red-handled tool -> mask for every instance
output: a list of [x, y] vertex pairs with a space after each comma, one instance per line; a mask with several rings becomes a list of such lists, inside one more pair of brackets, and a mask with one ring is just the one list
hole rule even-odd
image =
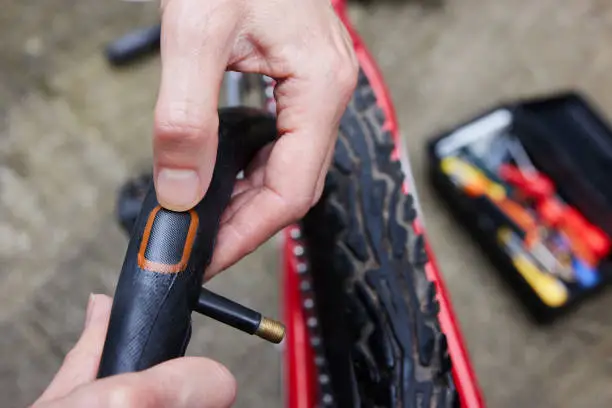
[[555, 193], [554, 185], [550, 179], [541, 173], [533, 170], [526, 172], [513, 165], [505, 164], [500, 167], [500, 177], [518, 189], [527, 198], [534, 201], [537, 213], [547, 224], [562, 231], [571, 241], [572, 249], [589, 264], [593, 266], [609, 253], [612, 244], [609, 237], [600, 229], [589, 222], [575, 209], [568, 205], [559, 197]]
[[514, 165], [502, 164], [499, 171], [502, 179], [519, 189], [523, 194], [529, 198], [537, 201], [551, 197], [556, 192], [553, 184], [549, 179], [538, 172], [536, 173], [527, 173]]

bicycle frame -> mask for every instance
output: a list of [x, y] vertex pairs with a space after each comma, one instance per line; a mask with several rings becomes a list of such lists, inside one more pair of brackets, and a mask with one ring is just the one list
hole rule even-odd
[[[311, 408], [315, 406], [315, 370], [302, 308], [297, 269], [298, 261], [294, 253], [296, 244], [291, 237], [291, 230], [298, 227], [294, 225], [286, 228], [282, 234], [282, 238], [283, 318], [288, 330], [283, 359], [285, 379], [286, 403], [287, 408]], [[452, 303], [430, 246], [426, 244], [429, 261], [426, 271], [430, 280], [436, 283], [437, 296], [440, 306], [439, 318], [441, 327], [447, 338], [449, 352], [453, 366], [453, 375], [462, 407], [475, 408], [484, 407], [484, 401], [471, 365], [457, 319], [452, 308]], [[416, 196], [410, 169], [407, 163], [407, 152], [400, 148], [402, 144], [398, 124], [390, 95], [375, 61], [349, 20], [346, 10], [346, 0], [331, 0], [336, 12], [352, 37], [359, 62], [364, 72], [369, 79], [380, 105], [387, 118], [386, 128], [392, 133], [396, 147], [393, 155], [402, 161], [406, 177], [404, 188], [406, 193], [410, 191]], [[425, 229], [419, 215], [415, 221], [415, 231], [425, 234]]]

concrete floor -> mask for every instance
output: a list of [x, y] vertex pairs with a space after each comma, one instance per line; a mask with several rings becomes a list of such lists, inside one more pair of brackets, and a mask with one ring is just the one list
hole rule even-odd
[[[133, 27], [156, 22], [156, 5], [86, 0], [0, 1], [0, 297], [0, 391], [6, 407], [20, 407], [32, 402], [46, 385], [80, 332], [86, 300], [90, 291], [112, 293], [127, 241], [112, 221], [116, 187], [127, 177], [147, 165], [150, 155], [149, 138], [159, 70], [157, 58], [117, 73], [106, 66], [100, 51], [105, 42]], [[439, 130], [504, 99], [573, 87], [586, 92], [607, 112], [612, 112], [612, 3], [605, 0], [514, 0], [410, 1], [406, 0], [351, 7], [351, 15], [383, 70], [394, 99], [402, 130], [407, 142], [431, 242], [447, 281], [489, 407], [609, 407], [612, 403], [612, 324], [607, 312], [612, 309], [612, 294], [603, 294], [550, 328], [537, 328], [530, 323], [473, 244], [469, 242], [434, 197], [425, 178], [424, 140]], [[231, 368], [239, 381], [238, 407], [282, 407], [281, 373], [278, 349], [208, 321], [198, 320], [189, 353], [211, 355]], [[272, 315], [277, 314], [277, 244], [272, 241], [211, 284], [216, 290]]]

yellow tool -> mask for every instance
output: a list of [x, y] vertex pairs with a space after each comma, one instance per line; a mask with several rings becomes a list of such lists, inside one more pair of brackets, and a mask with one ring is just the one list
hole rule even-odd
[[508, 228], [500, 228], [498, 231], [498, 240], [505, 245], [508, 251], [514, 265], [517, 270], [538, 295], [543, 302], [550, 307], [559, 307], [566, 303], [569, 297], [568, 289], [561, 281], [549, 274], [540, 270], [527, 252], [522, 247], [520, 239], [513, 231]]
[[474, 197], [485, 196], [511, 220], [525, 232], [525, 245], [530, 249], [539, 239], [539, 235], [535, 218], [521, 205], [507, 197], [506, 190], [504, 186], [490, 179], [474, 165], [460, 158], [451, 156], [444, 158], [441, 162], [442, 171], [469, 196]]
[[441, 161], [441, 168], [453, 181], [461, 186], [468, 195], [473, 196], [487, 195], [491, 199], [495, 201], [500, 201], [506, 199], [506, 192], [503, 186], [489, 179], [485, 174], [469, 163], [459, 158], [450, 156], [445, 158]]

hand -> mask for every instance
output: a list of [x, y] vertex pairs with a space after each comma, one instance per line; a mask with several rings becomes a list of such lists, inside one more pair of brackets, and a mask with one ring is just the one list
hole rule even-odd
[[204, 358], [181, 358], [169, 361], [142, 372], [119, 375], [99, 380], [95, 380], [107, 329], [112, 301], [109, 297], [101, 295], [92, 295], [88, 307], [84, 331], [76, 345], [67, 355], [62, 366], [49, 386], [32, 407], [37, 408], [78, 408], [82, 407], [95, 408], [154, 408], [159, 407], [188, 408], [223, 408], [231, 406], [234, 400], [236, 391], [235, 381], [229, 371], [218, 363]]
[[162, 78], [156, 109], [154, 144], [154, 180], [160, 205], [173, 210], [186, 210], [194, 206], [203, 196], [209, 185], [216, 158], [218, 122], [218, 98], [223, 75], [226, 70], [261, 73], [277, 80], [276, 94], [279, 140], [261, 152], [245, 173], [246, 178], [238, 182], [232, 201], [224, 215], [208, 277], [229, 266], [255, 249], [277, 231], [303, 216], [320, 197], [326, 173], [332, 158], [339, 122], [354, 89], [357, 76], [357, 64], [351, 39], [327, 0], [162, 0]]

